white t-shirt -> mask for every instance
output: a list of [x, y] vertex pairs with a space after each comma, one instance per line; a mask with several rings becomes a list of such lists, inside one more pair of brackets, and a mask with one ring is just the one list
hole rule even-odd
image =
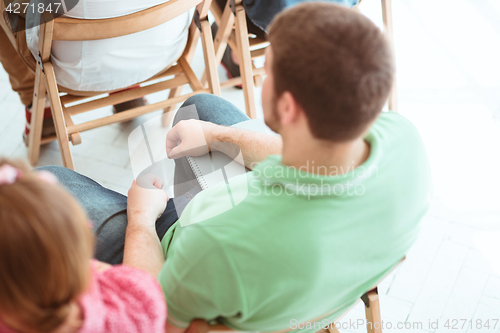
[[[147, 79], [158, 73], [177, 60], [183, 52], [187, 41], [190, 24], [195, 8], [165, 23], [150, 29], [129, 35], [108, 39], [89, 41], [53, 41], [52, 48], [52, 60], [58, 84], [69, 89], [80, 91], [104, 91], [124, 88]], [[65, 15], [69, 17], [87, 19], [101, 19], [122, 16], [143, 10], [168, 1], [166, 0], [80, 0], [76, 6]], [[33, 55], [37, 55], [39, 26], [26, 30], [27, 44]], [[26, 17], [27, 27], [32, 26], [30, 22], [39, 22], [39, 18], [32, 14]]]

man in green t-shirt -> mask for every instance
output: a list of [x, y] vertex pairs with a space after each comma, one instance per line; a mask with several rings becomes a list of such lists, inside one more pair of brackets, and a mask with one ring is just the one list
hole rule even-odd
[[[168, 308], [167, 333], [183, 333], [194, 318], [220, 322], [239, 331], [314, 331], [337, 318], [396, 265], [405, 255], [417, 237], [419, 222], [429, 206], [431, 187], [429, 167], [424, 146], [415, 127], [403, 117], [393, 112], [381, 112], [393, 84], [394, 64], [389, 45], [379, 29], [368, 19], [355, 11], [328, 3], [304, 3], [279, 14], [268, 29], [270, 42], [265, 65], [267, 76], [262, 89], [262, 103], [265, 122], [277, 135], [263, 134], [228, 126], [249, 119], [231, 104], [213, 95], [196, 95], [183, 105], [196, 105], [198, 120], [182, 108], [176, 116], [175, 125], [167, 135], [167, 153], [181, 169], [187, 155], [201, 155], [212, 149], [224, 150], [222, 143], [238, 145], [244, 164], [251, 171], [197, 193], [184, 209], [178, 221], [171, 200], [166, 205], [161, 183], [155, 178], [149, 179], [150, 190], [133, 183], [128, 196], [125, 255], [146, 270], [157, 276], [164, 292]], [[97, 226], [98, 259], [115, 261], [98, 247], [115, 234], [109, 222], [101, 228], [100, 217], [81, 194], [76, 194]], [[104, 202], [112, 197], [108, 190], [96, 189]], [[181, 176], [187, 184], [197, 181], [188, 172]], [[107, 206], [111, 207], [123, 199], [116, 199]], [[118, 256], [122, 247], [115, 245]]]
[[[409, 121], [394, 112], [380, 113], [393, 83], [393, 61], [390, 49], [380, 30], [361, 14], [335, 5], [315, 3], [296, 6], [278, 16], [269, 29], [270, 46], [265, 63], [267, 76], [261, 92], [265, 123], [280, 136], [262, 134], [227, 126], [248, 119], [234, 107], [216, 96], [200, 95], [191, 98], [184, 105], [195, 105], [200, 120], [186, 120], [190, 115], [178, 114], [174, 126], [167, 136], [167, 155], [180, 161], [186, 155], [199, 155], [207, 151], [192, 148], [200, 146], [196, 132], [202, 130], [209, 150], [222, 142], [235, 143], [241, 150], [245, 165], [252, 171], [201, 192], [187, 205], [178, 222], [168, 229], [161, 242], [165, 260], [158, 277], [164, 291], [169, 311], [167, 331], [183, 331], [194, 318], [215, 320], [239, 331], [276, 331], [290, 329], [317, 331], [320, 325], [336, 319], [401, 260], [417, 237], [419, 222], [427, 210], [431, 192], [429, 167], [424, 147], [417, 131]], [[229, 194], [234, 199], [230, 209], [222, 207]], [[319, 324], [314, 327], [300, 324], [311, 320]]]

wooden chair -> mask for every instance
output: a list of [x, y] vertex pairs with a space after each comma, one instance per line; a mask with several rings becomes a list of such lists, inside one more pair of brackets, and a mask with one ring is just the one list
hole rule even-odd
[[[249, 117], [255, 119], [256, 117], [256, 109], [254, 87], [258, 87], [262, 85], [265, 73], [264, 68], [257, 68], [252, 60], [264, 56], [269, 42], [248, 33], [245, 11], [243, 5], [242, 0], [228, 0], [226, 6], [222, 12], [216, 2], [213, 2], [210, 9], [218, 26], [218, 30], [214, 40], [216, 64], [220, 64], [227, 45], [231, 47], [232, 51], [236, 53], [240, 62], [240, 69], [241, 77], [230, 79], [222, 83], [220, 87], [236, 86], [241, 84], [244, 93], [246, 112]], [[206, 79], [204, 75], [202, 82]]]
[[[215, 38], [214, 46], [217, 64], [220, 64], [224, 51], [228, 45], [237, 55], [240, 62], [240, 69], [241, 77], [230, 79], [221, 83], [221, 87], [241, 85], [243, 90], [247, 115], [251, 118], [256, 118], [256, 109], [254, 87], [258, 87], [262, 85], [263, 79], [265, 72], [263, 68], [257, 68], [253, 60], [264, 56], [266, 49], [269, 44], [267, 41], [256, 37], [248, 33], [244, 8], [241, 0], [228, 0], [226, 6], [222, 12], [217, 3], [213, 2], [210, 9], [219, 28]], [[381, 0], [384, 25], [384, 30], [392, 45], [393, 41], [392, 0]], [[388, 100], [390, 110], [397, 111], [397, 100], [396, 85], [395, 83]], [[358, 7], [361, 0], [356, 7]]]
[[[361, 299], [365, 305], [365, 314], [367, 326], [367, 333], [382, 333], [382, 322], [378, 292], [377, 286], [373, 287], [369, 291], [362, 295], [356, 304], [335, 320], [335, 323], [339, 322]], [[205, 320], [199, 319], [195, 319], [191, 323], [186, 333], [198, 333], [221, 332], [237, 332], [224, 325], [220, 324], [208, 324]], [[334, 325], [330, 324], [327, 328], [321, 329], [315, 333], [339, 333], [338, 329]], [[405, 259], [405, 257], [393, 267], [381, 280], [377, 285], [396, 269]], [[320, 322], [327, 314], [311, 320], [308, 322]], [[286, 329], [272, 333], [285, 333], [293, 331], [292, 329]]]
[[[207, 14], [212, 0], [171, 0], [165, 3], [133, 14], [109, 19], [87, 20], [62, 17], [54, 19], [47, 14], [43, 14], [39, 37], [35, 87], [33, 102], [34, 115], [32, 116], [29, 143], [29, 160], [33, 166], [37, 163], [41, 144], [56, 139], [58, 140], [64, 166], [74, 170], [74, 164], [69, 144], [70, 140], [74, 146], [81, 143], [80, 132], [111, 124], [130, 120], [141, 115], [160, 109], [167, 111], [173, 106], [198, 93], [212, 93], [220, 96], [220, 86], [217, 74], [212, 36]], [[91, 101], [88, 96], [84, 97], [61, 93], [51, 61], [51, 48], [53, 40], [75, 41], [107, 39], [126, 35], [152, 28], [168, 21], [196, 6], [196, 10], [189, 32], [188, 42], [184, 52], [174, 65], [156, 76], [141, 83], [139, 88], [105, 93], [95, 93]], [[72, 116], [106, 106], [117, 104], [170, 88], [170, 95], [167, 100], [135, 108], [98, 119], [76, 124], [72, 121]], [[190, 65], [197, 42], [201, 35], [209, 88], [204, 87], [194, 73]], [[50, 100], [56, 132], [56, 137], [41, 139], [46, 92]], [[189, 84], [192, 89], [191, 93], [179, 95], [184, 84]]]

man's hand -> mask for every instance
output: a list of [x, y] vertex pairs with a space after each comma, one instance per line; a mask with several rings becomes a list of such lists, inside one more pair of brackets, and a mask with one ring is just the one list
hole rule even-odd
[[[208, 122], [193, 119], [180, 121], [167, 133], [166, 148], [167, 156], [174, 159], [186, 156], [201, 156], [213, 150], [217, 150], [231, 157], [236, 156], [241, 151], [245, 166], [251, 170], [256, 164], [266, 159], [268, 155], [275, 154], [281, 154], [282, 148], [282, 141], [280, 136], [265, 134], [237, 128], [218, 125]], [[211, 148], [210, 143], [223, 143], [214, 145]]]
[[[154, 227], [155, 222], [160, 215], [164, 212], [168, 199], [168, 195], [162, 190], [163, 186], [163, 183], [161, 179], [152, 174], [147, 174], [140, 177], [132, 183], [132, 185], [128, 192], [127, 211], [129, 223], [145, 223], [150, 227]], [[140, 218], [129, 218], [135, 216], [140, 216]]]
[[199, 120], [192, 119], [180, 121], [167, 133], [166, 147], [167, 157], [176, 159], [185, 156], [200, 156], [210, 152], [210, 142], [216, 142], [217, 137], [217, 133], [222, 127], [222, 126]]

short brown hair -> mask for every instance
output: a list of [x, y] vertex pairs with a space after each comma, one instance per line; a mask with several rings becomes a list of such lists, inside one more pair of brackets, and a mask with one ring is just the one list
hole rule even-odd
[[38, 332], [51, 332], [64, 322], [69, 312], [69, 304], [85, 290], [90, 282], [90, 262], [93, 252], [93, 235], [85, 213], [73, 197], [60, 186], [41, 180], [21, 162], [0, 160], [0, 165], [9, 164], [21, 170], [23, 175], [12, 184], [0, 184], [0, 313], [15, 319], [24, 326]]
[[272, 68], [277, 96], [288, 90], [304, 110], [312, 133], [316, 138], [334, 141], [348, 141], [358, 138], [377, 117], [381, 111], [392, 86], [394, 73], [393, 56], [388, 42], [380, 30], [367, 18], [354, 10], [330, 3], [308, 2], [293, 7], [281, 13], [274, 19], [269, 28], [269, 38], [273, 54]]

